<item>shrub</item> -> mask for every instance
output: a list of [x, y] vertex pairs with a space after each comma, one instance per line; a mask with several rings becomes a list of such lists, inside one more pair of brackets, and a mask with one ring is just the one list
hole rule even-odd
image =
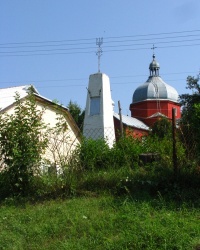
[[109, 162], [109, 153], [110, 149], [105, 140], [101, 139], [96, 140], [90, 139], [83, 139], [82, 143], [78, 147], [76, 153], [78, 157], [79, 162], [83, 170], [90, 170], [106, 168], [108, 166]]
[[131, 168], [136, 167], [138, 166], [139, 160], [139, 154], [143, 152], [142, 140], [136, 139], [130, 136], [128, 136], [126, 137], [120, 138], [119, 141], [116, 142], [111, 150], [111, 153], [113, 161], [113, 165], [117, 167], [118, 168], [123, 166], [127, 166]]
[[38, 111], [36, 103], [34, 96], [31, 91], [27, 99], [23, 101], [17, 93], [16, 96], [16, 103], [13, 114], [0, 114], [0, 153], [3, 165], [3, 170], [2, 177], [6, 177], [5, 185], [7, 185], [7, 191], [15, 195], [23, 195], [27, 194], [30, 190], [31, 185], [33, 177], [36, 172], [41, 160], [41, 156], [45, 149], [47, 145], [47, 138], [44, 131], [45, 130], [45, 126], [42, 120], [43, 111]]

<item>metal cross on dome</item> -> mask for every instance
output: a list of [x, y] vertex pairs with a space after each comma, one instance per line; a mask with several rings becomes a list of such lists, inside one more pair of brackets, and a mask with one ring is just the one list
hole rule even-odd
[[151, 49], [153, 50], [153, 55], [154, 53], [154, 51], [157, 47], [154, 46], [154, 43], [153, 46]]
[[98, 57], [98, 72], [100, 72], [100, 60], [103, 52], [101, 46], [103, 43], [103, 38], [96, 38], [96, 45], [98, 46], [98, 50], [97, 50], [96, 54]]

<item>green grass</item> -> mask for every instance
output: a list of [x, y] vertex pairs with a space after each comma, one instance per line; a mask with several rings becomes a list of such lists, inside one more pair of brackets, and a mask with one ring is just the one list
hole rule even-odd
[[198, 206], [194, 207], [190, 204], [183, 203], [178, 205], [174, 202], [167, 202], [159, 195], [157, 199], [145, 200], [136, 200], [132, 198], [125, 197], [117, 198], [108, 194], [97, 195], [90, 193], [90, 197], [79, 197], [70, 199], [62, 200], [47, 201], [42, 203], [32, 204], [27, 203], [20, 206], [16, 206], [12, 205], [12, 201], [8, 204], [1, 205], [0, 222], [0, 249], [10, 249], [14, 250], [29, 249], [68, 249], [72, 250], [81, 249], [111, 249], [115, 250], [120, 249], [156, 249], [179, 250], [200, 249], [200, 217], [200, 210]]
[[151, 164], [143, 165], [138, 159], [141, 143], [129, 139], [124, 140], [110, 151], [101, 141], [96, 144], [90, 142], [82, 145], [85, 147], [79, 149], [81, 153], [81, 159], [74, 158], [70, 165], [64, 168], [63, 174], [58, 176], [50, 175], [34, 176], [31, 189], [28, 196], [13, 196], [12, 192], [8, 193], [8, 185], [4, 174], [0, 174], [0, 250], [46, 249], [93, 250], [100, 249], [129, 250], [157, 250], [161, 249], [174, 250], [200, 250], [200, 206], [199, 169], [194, 163], [180, 165], [178, 178], [174, 178], [172, 162], [165, 147], [160, 147], [160, 142], [152, 144], [152, 149], [157, 144], [164, 152], [160, 160]]

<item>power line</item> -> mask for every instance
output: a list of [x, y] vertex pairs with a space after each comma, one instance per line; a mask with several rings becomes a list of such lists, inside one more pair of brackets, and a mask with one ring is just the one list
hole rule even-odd
[[126, 42], [141, 41], [147, 41], [152, 40], [150, 41], [154, 40], [153, 41], [157, 40], [170, 39], [184, 38], [187, 37], [195, 37], [200, 36], [200, 34], [195, 34], [197, 35], [190, 35], [178, 36], [162, 37], [145, 38], [141, 39], [131, 39], [127, 40], [111, 41], [105, 41], [105, 43], [113, 43]]
[[60, 52], [52, 53], [44, 53], [28, 54], [20, 54], [12, 55], [13, 54], [9, 55], [11, 54], [7, 55], [0, 55], [0, 57], [22, 57], [37, 56], [44, 56], [59, 55], [65, 55], [69, 54], [67, 55], [74, 54], [81, 54], [96, 53], [93, 51], [81, 51], [77, 52], [69, 52], [63, 53], [65, 52], [59, 53]]
[[[48, 41], [47, 44], [37, 45], [28, 45], [10, 46], [2, 46], [0, 43], [0, 49], [4, 49], [9, 48], [11, 49], [16, 48], [31, 48], [48, 47], [55, 47], [66, 46], [70, 46], [83, 45], [94, 44], [94, 42], [87, 42], [71, 43], [62, 43], [62, 41], [58, 43], [60, 44], [48, 44]], [[182, 38], [189, 37], [195, 37], [200, 36], [200, 34], [195, 34], [191, 35], [186, 35], [176, 36], [158, 37], [149, 38], [135, 39], [121, 40], [113, 41], [115, 40], [107, 41], [105, 40], [104, 44], [113, 43], [121, 43], [128, 42], [145, 41], [152, 41], [152, 39], [155, 43], [155, 40], [172, 39]], [[176, 42], [175, 40], [174, 42]]]
[[[66, 52], [58, 53], [60, 52], [46, 53], [41, 53], [23, 54], [8, 54], [0, 55], [0, 57], [21, 57], [38, 56], [44, 56], [59, 55], [82, 54], [95, 53], [95, 51], [79, 51], [77, 52]], [[110, 52], [119, 52], [128, 51], [145, 50], [149, 50], [149, 47], [143, 47], [139, 48], [132, 48], [120, 49], [116, 49], [104, 50], [105, 53]], [[193, 44], [177, 45], [162, 46], [158, 46], [156, 47], [160, 49], [173, 48], [188, 47], [195, 46], [199, 46], [200, 44], [200, 43], [195, 43], [197, 44]], [[17, 53], [16, 51], [15, 53]]]
[[[14, 53], [24, 53], [41, 52], [46, 52], [57, 51], [76, 50], [92, 49], [96, 49], [96, 47], [87, 47], [85, 48], [67, 48], [53, 49], [39, 50], [35, 50], [27, 51], [29, 50], [19, 51], [7, 51], [1, 52], [0, 50], [0, 54], [5, 53], [3, 54], [9, 53], [7, 54]], [[113, 45], [105, 46], [105, 48], [122, 47], [136, 46], [151, 45], [151, 43], [143, 43], [138, 44], [129, 44], [117, 45]], [[200, 38], [198, 39], [194, 39], [174, 41], [170, 41], [158, 42], [155, 44], [162, 44], [175, 43], [190, 42], [199, 41], [200, 39]]]
[[[31, 44], [35, 44], [52, 43], [70, 42], [91, 41], [97, 39], [95, 38], [80, 38], [76, 39], [71, 39], [55, 40], [37, 41], [19, 42], [18, 42], [0, 43], [0, 46], [5, 45], [14, 45]], [[116, 39], [123, 38], [138, 37], [155, 36], [155, 35], [160, 36], [165, 35], [178, 34], [189, 33], [200, 32], [200, 30], [196, 29], [198, 30], [194, 30], [176, 31], [172, 32], [156, 33], [143, 34], [135, 35], [118, 36], [108, 37], [104, 37], [105, 41], [107, 39]]]
[[70, 46], [79, 45], [83, 45], [94, 44], [94, 42], [89, 42], [91, 43], [77, 43], [69, 44], [65, 43], [63, 44], [64, 43], [56, 44], [52, 44], [36, 45], [28, 45], [12, 46], [1, 46], [0, 44], [0, 49], [9, 48], [30, 48], [34, 47], [32, 48], [37, 47], [49, 47], [64, 46]]
[[[63, 79], [48, 79], [34, 80], [36, 79], [21, 81], [23, 80], [11, 81], [0, 81], [1, 85], [3, 83], [8, 83], [25, 82], [33, 82], [37, 83], [48, 82], [53, 82], [76, 81], [88, 81], [88, 78], [65, 78]], [[144, 77], [148, 77], [148, 75], [146, 74], [141, 74], [139, 75], [126, 75], [112, 76], [108, 77], [111, 79], [124, 78], [129, 78]], [[185, 71], [183, 72], [175, 72], [163, 73], [162, 76], [178, 75], [185, 74], [196, 74], [196, 72], [192, 71]], [[184, 79], [176, 79], [174, 80], [166, 80], [169, 81], [173, 81], [182, 80], [186, 80]], [[127, 82], [130, 83], [135, 83], [133, 82]], [[119, 83], [115, 83], [114, 84], [118, 84]], [[113, 83], [112, 81], [111, 84], [113, 84]]]
[[126, 36], [121, 36], [107, 37], [107, 39], [114, 39], [112, 38], [116, 39], [128, 37], [144, 37], [148, 36], [161, 35], [177, 34], [188, 33], [196, 32], [200, 32], [200, 30], [188, 30], [190, 31], [186, 30], [188, 31], [176, 31], [172, 32], [158, 33], [152, 33], [146, 34], [134, 35], [130, 36], [132, 35]]
[[[94, 49], [97, 47], [91, 46], [77, 47], [76, 46], [94, 44], [91, 42], [81, 42], [84, 41], [89, 41], [94, 39], [92, 38], [86, 38], [84, 39], [78, 39], [50, 41], [31, 42], [13, 43], [8, 43], [0, 44], [1, 45], [0, 49], [2, 50], [8, 48], [12, 49], [25, 48], [40, 48], [51, 47], [51, 49], [22, 50], [6, 51], [0, 51], [1, 57], [18, 56], [36, 56], [59, 55], [71, 54], [88, 53], [94, 53]], [[200, 38], [192, 39], [173, 40], [171, 39], [194, 37], [200, 36], [200, 34], [194, 34], [194, 32], [199, 32], [200, 30], [194, 30], [190, 31], [172, 32], [164, 33], [160, 33], [140, 35], [128, 36], [109, 37], [106, 39], [117, 39], [139, 37], [143, 37], [139, 39], [124, 40], [116, 41], [110, 40], [112, 41], [105, 41], [105, 44], [114, 43], [118, 43], [118, 45], [104, 45], [104, 51], [108, 52], [132, 50], [143, 50], [150, 49], [143, 47], [139, 48], [136, 46], [147, 46], [152, 44], [148, 42], [146, 43], [131, 43], [129, 42], [148, 41], [152, 41], [158, 48], [165, 48], [192, 46], [199, 46], [199, 43], [194, 44], [195, 41], [199, 41]], [[167, 44], [182, 43], [186, 42], [190, 44], [182, 44], [179, 46], [178, 45], [160, 46], [158, 47], [158, 44]], [[179, 34], [184, 34], [182, 35], [170, 36], [165, 36], [170, 34], [170, 35]], [[154, 36], [158, 36], [165, 35], [164, 37], [148, 37], [150, 36]], [[76, 43], [65, 44], [68, 42], [75, 41]], [[106, 49], [107, 48], [121, 48], [123, 49]], [[6, 46], [5, 45], [18, 45], [20, 46]], [[157, 41], [163, 39], [168, 41]], [[130, 44], [123, 44], [128, 42]], [[142, 38], [147, 36], [148, 38]], [[62, 51], [61, 53], [56, 51]], [[128, 47], [134, 47], [132, 48], [127, 48]], [[52, 42], [53, 44], [48, 44]], [[55, 43], [60, 43], [56, 45]], [[75, 47], [70, 47], [74, 45]], [[63, 48], [57, 48], [62, 47]]]
[[[52, 85], [44, 86], [38, 85], [37, 88], [60, 88], [77, 87], [83, 87], [87, 86], [86, 82], [85, 84], [75, 84], [59, 85]], [[137, 82], [132, 81], [128, 82], [111, 82], [111, 85], [125, 85], [129, 84], [133, 85], [138, 84], [142, 84], [142, 82]], [[28, 82], [29, 84], [34, 83], [32, 84], [39, 82], [37, 81], [27, 81], [26, 83], [19, 81], [14, 81], [16, 82], [12, 81], [14, 82], [1, 82], [2, 85], [2, 83], [7, 84], [17, 84], [15, 83], [20, 82], [20, 85], [26, 85]], [[184, 79], [180, 79], [168, 80], [165, 82], [179, 82], [181, 81], [182, 82], [187, 80], [183, 78]], [[40, 81], [40, 83], [41, 83], [45, 81]], [[55, 81], [56, 83], [56, 80]]]
[[16, 42], [4, 43], [0, 43], [0, 46], [5, 45], [15, 45], [20, 44], [18, 45], [25, 44], [36, 44], [51, 43], [66, 42], [80, 41], [84, 41], [93, 40], [97, 38], [85, 38], [83, 39], [70, 39], [66, 40], [68, 39], [62, 40], [51, 40], [41, 41], [37, 41], [21, 42]]

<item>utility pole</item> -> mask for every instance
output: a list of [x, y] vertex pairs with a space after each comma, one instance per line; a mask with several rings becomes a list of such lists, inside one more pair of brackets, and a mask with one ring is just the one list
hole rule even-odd
[[119, 114], [120, 120], [120, 133], [121, 139], [123, 136], [123, 125], [122, 121], [121, 108], [120, 101], [118, 101]]
[[174, 176], [176, 182], [178, 175], [177, 157], [176, 144], [176, 108], [172, 108], [172, 129], [173, 145], [173, 160]]

